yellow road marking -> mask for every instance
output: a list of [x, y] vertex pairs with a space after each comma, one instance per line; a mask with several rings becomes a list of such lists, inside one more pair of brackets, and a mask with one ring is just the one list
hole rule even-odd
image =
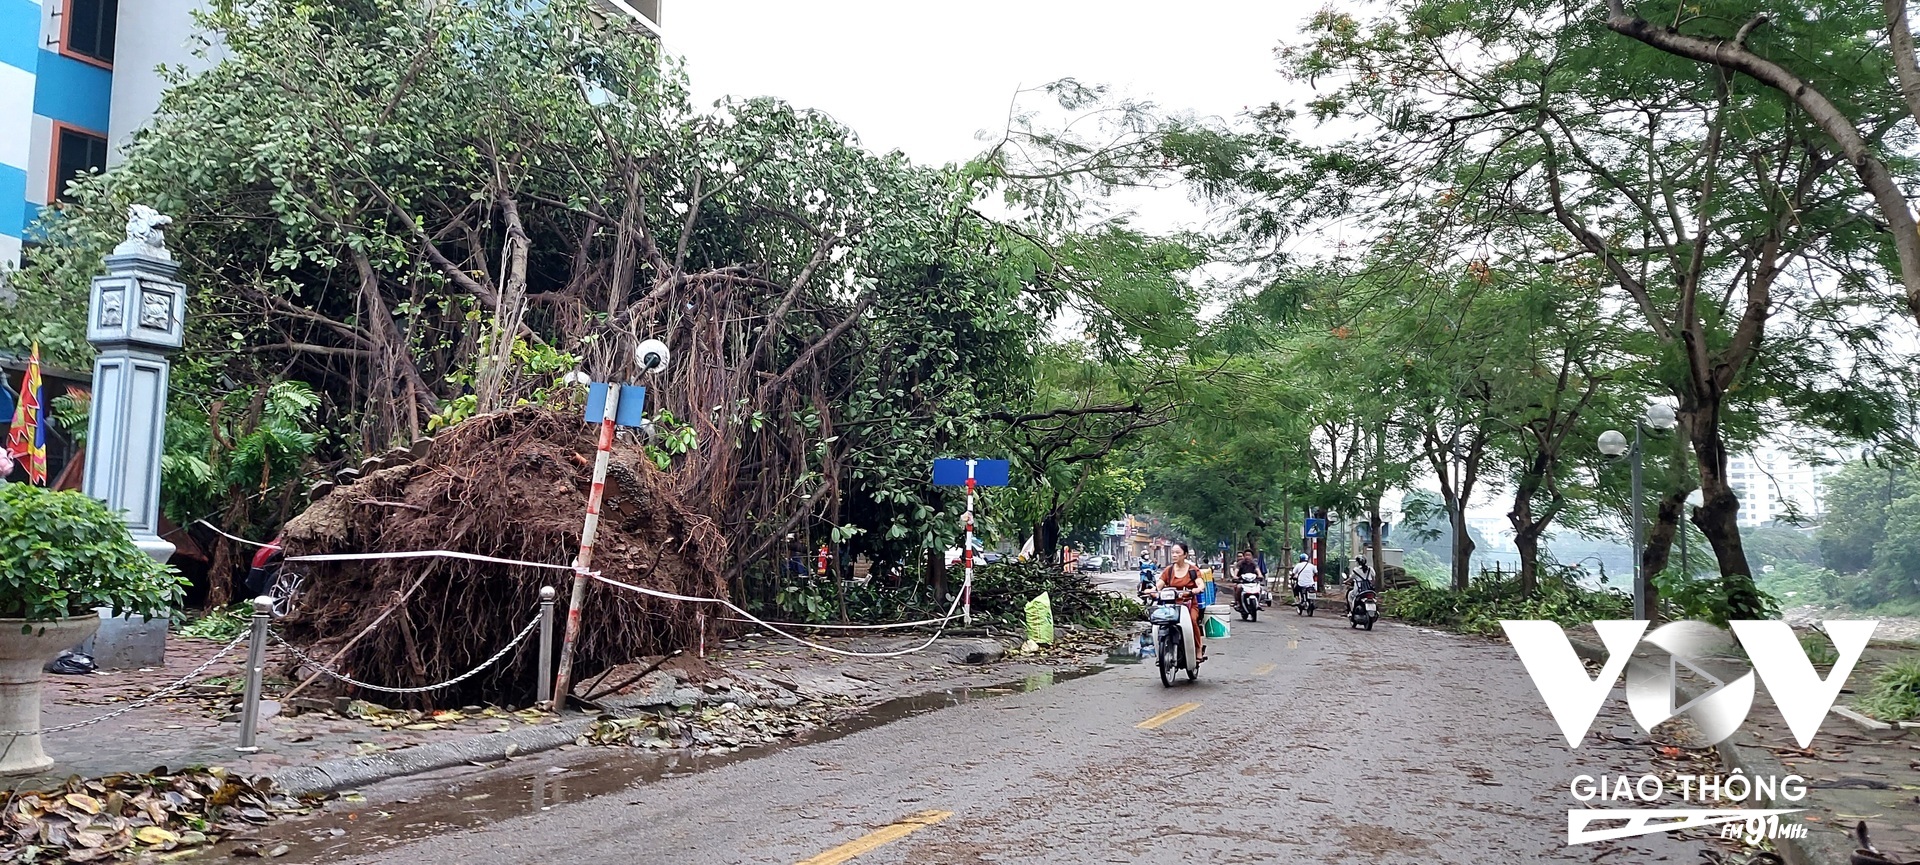
[[1161, 713], [1135, 725], [1137, 729], [1153, 730], [1198, 708], [1201, 704], [1197, 702], [1188, 702], [1180, 705]]
[[906, 836], [920, 829], [937, 824], [952, 815], [951, 811], [928, 810], [906, 816], [900, 820], [853, 841], [839, 846], [813, 857], [801, 861], [796, 865], [838, 865]]
[[1268, 663], [1254, 670], [1253, 674], [1257, 676], [1263, 676], [1272, 672], [1278, 666], [1273, 663]]
[[1297, 649], [1298, 645], [1298, 638], [1294, 639], [1290, 639], [1287, 648], [1290, 649]]

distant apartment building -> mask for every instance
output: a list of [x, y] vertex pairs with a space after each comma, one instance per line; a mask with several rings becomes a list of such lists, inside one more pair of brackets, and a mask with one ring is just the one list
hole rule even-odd
[[1740, 499], [1739, 525], [1746, 527], [1789, 521], [1804, 525], [1816, 525], [1823, 519], [1824, 481], [1839, 469], [1837, 465], [1816, 465], [1783, 448], [1768, 445], [1729, 459], [1729, 483]]
[[[166, 82], [157, 70], [163, 65], [193, 69], [208, 61], [193, 54], [196, 37], [193, 11], [207, 6], [212, 0], [0, 0], [0, 265], [17, 266], [30, 226], [42, 207], [64, 195], [68, 181], [88, 171], [104, 169], [157, 109]], [[658, 39], [660, 33], [660, 0], [592, 0], [608, 16], [631, 21]]]

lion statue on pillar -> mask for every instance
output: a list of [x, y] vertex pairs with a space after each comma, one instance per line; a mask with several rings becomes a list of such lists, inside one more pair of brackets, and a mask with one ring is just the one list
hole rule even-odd
[[136, 204], [129, 208], [125, 240], [114, 248], [114, 255], [132, 254], [165, 260], [173, 260], [165, 245], [163, 227], [171, 224], [171, 218], [158, 212], [148, 205]]

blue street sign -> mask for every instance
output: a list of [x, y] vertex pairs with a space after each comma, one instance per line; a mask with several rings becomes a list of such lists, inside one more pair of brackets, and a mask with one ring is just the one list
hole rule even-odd
[[1217, 542], [1218, 549], [1224, 551], [1230, 549], [1230, 541], [1226, 540], [1221, 540]]
[[[974, 479], [977, 486], [1009, 486], [1010, 464], [1007, 460], [978, 459], [974, 461]], [[935, 459], [933, 466], [933, 484], [937, 486], [965, 486], [968, 475], [967, 459]]]
[[1308, 518], [1304, 525], [1304, 537], [1310, 539], [1324, 538], [1327, 528], [1327, 520], [1320, 518]]
[[[632, 427], [642, 426], [644, 422], [645, 387], [641, 385], [622, 384], [615, 422], [619, 426]], [[587, 423], [599, 424], [604, 418], [607, 383], [596, 382], [591, 384], [588, 401], [584, 413]]]

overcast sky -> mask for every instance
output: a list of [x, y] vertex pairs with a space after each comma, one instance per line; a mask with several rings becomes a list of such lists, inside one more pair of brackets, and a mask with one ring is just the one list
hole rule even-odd
[[963, 161], [983, 149], [975, 133], [1002, 130], [1014, 91], [1065, 77], [1111, 85], [1130, 96], [1152, 99], [1166, 108], [1229, 117], [1252, 105], [1287, 99], [1271, 53], [1283, 38], [1291, 38], [1323, 0], [1140, 2], [1133, 0], [980, 0], [969, 3], [933, 3], [922, 0], [664, 0], [663, 20], [667, 49], [687, 60], [696, 99], [704, 105], [723, 95], [768, 95], [827, 112], [852, 128], [876, 151], [900, 149], [919, 162]]

